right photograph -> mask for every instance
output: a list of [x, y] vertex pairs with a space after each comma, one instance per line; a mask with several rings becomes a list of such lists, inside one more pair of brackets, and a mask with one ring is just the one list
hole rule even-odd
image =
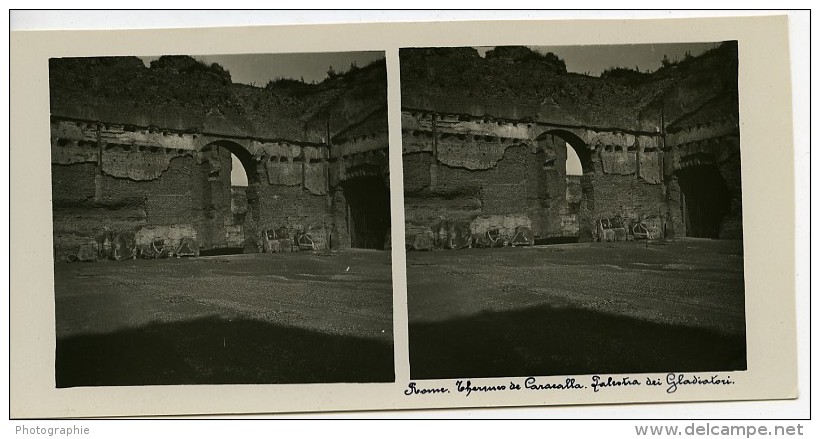
[[621, 45], [406, 48], [400, 50], [402, 130], [410, 361], [411, 379], [691, 372], [747, 370], [741, 178], [741, 139], [738, 105], [738, 49], [736, 41]]

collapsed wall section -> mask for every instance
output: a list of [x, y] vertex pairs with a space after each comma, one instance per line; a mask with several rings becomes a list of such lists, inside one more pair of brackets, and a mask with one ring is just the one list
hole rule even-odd
[[[229, 72], [216, 65], [207, 66], [187, 56], [162, 57], [147, 67], [136, 57], [50, 59], [52, 180], [55, 258], [60, 259], [77, 252], [80, 245], [95, 240], [102, 244], [105, 236], [126, 235], [139, 248], [163, 239], [170, 248], [185, 239], [194, 240], [201, 250], [287, 251], [301, 248], [350, 247], [348, 206], [341, 194], [345, 182], [363, 176], [377, 176], [386, 185], [389, 181], [387, 155], [386, 72], [383, 60], [313, 85], [291, 80], [273, 81], [264, 88], [231, 83]], [[249, 179], [247, 187], [233, 187], [231, 181], [232, 156], [240, 161]], [[276, 246], [264, 246], [263, 236], [278, 241]], [[300, 241], [302, 233], [312, 238]]]
[[[195, 240], [202, 250], [235, 249], [259, 252], [262, 231], [274, 231], [283, 251], [298, 249], [298, 236], [305, 233], [311, 236], [315, 249], [351, 247], [346, 203], [333, 203], [344, 182], [364, 176], [376, 176], [388, 187], [389, 177], [386, 133], [374, 133], [347, 139], [339, 145], [300, 145], [284, 141], [233, 139], [203, 134], [182, 133], [152, 128], [54, 118], [52, 125], [52, 167], [55, 258], [62, 259], [76, 252], [81, 244], [101, 239], [107, 233], [126, 233], [134, 236], [136, 247], [149, 246], [157, 239], [163, 239], [166, 245], [175, 247], [185, 238]], [[240, 158], [249, 181], [248, 188], [231, 186], [232, 153]], [[384, 231], [377, 242], [385, 243]], [[383, 189], [374, 196], [381, 197]]]
[[[455, 229], [469, 228], [477, 239], [486, 227], [509, 236], [514, 228], [527, 227], [536, 238], [604, 239], [604, 229], [615, 223], [629, 235], [638, 224], [652, 237], [681, 237], [742, 238], [742, 211], [737, 85], [737, 43], [730, 40], [701, 55], [670, 63], [652, 74], [616, 69], [600, 78], [568, 73], [562, 61], [553, 55], [540, 55], [525, 47], [496, 48], [483, 57], [473, 48], [401, 49], [403, 150], [408, 248], [450, 246]], [[583, 163], [583, 176], [567, 176], [565, 146], [573, 148]], [[506, 180], [510, 171], [519, 178]]]
[[[452, 234], [468, 231], [475, 242], [490, 231], [497, 231], [502, 239], [512, 240], [520, 229], [527, 229], [534, 240], [589, 240], [597, 238], [596, 220], [616, 216], [649, 223], [660, 230], [667, 219], [658, 136], [605, 131], [581, 127], [570, 129], [545, 124], [471, 117], [405, 110], [402, 116], [407, 246], [413, 248], [417, 244], [444, 247], [451, 246]], [[584, 175], [568, 176], [566, 170], [567, 148], [574, 148], [582, 159]]]
[[106, 232], [133, 232], [139, 245], [149, 245], [155, 237], [164, 237], [169, 241], [165, 244], [176, 246], [183, 237], [197, 237], [197, 211], [204, 208], [194, 203], [203, 189], [192, 183], [196, 180], [191, 176], [200, 172], [195, 157], [183, 154], [170, 160], [168, 168], [161, 178], [143, 181], [119, 178], [101, 172], [96, 163], [52, 164], [52, 185], [53, 225], [55, 256], [60, 259], [76, 252], [79, 245], [99, 238]]

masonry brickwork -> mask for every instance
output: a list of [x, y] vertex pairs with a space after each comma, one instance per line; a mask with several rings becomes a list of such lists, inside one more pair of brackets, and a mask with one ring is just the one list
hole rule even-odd
[[[703, 236], [738, 239], [742, 237], [742, 209], [737, 81], [737, 43], [728, 41], [701, 55], [668, 65], [651, 74], [617, 69], [599, 77], [567, 73], [562, 60], [538, 54], [526, 48], [495, 48], [482, 57], [473, 48], [401, 49], [403, 167], [407, 247], [447, 245], [455, 223], [478, 240], [491, 229], [510, 240], [519, 228], [529, 228], [536, 239], [599, 240], [599, 220], [617, 217], [628, 225], [643, 223], [655, 237]], [[568, 146], [582, 159], [583, 176], [567, 176], [566, 165]]]
[[[162, 57], [147, 68], [138, 57], [68, 58], [50, 60], [52, 183], [55, 258], [60, 259], [76, 252], [80, 244], [95, 240], [107, 233], [133, 233], [139, 247], [159, 238], [174, 246], [184, 238], [194, 238], [201, 249], [242, 248], [246, 251], [260, 251], [262, 230], [277, 230], [277, 237], [294, 243], [299, 233], [308, 231], [318, 249], [350, 246], [344, 202], [334, 195], [346, 181], [362, 176], [378, 176], [386, 185], [389, 181], [386, 103], [386, 72], [383, 60], [314, 85], [291, 81], [276, 81], [263, 88], [231, 83], [230, 75], [218, 66], [206, 66], [188, 57]], [[240, 160], [249, 179], [248, 188], [231, 187], [232, 153]]]

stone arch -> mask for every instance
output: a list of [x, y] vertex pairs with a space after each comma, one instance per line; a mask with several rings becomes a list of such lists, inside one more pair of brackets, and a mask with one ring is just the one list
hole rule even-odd
[[[258, 169], [258, 162], [254, 155], [243, 144], [226, 139], [203, 139], [198, 151], [203, 157], [204, 182], [202, 204], [203, 214], [199, 221], [199, 228], [201, 235], [200, 244], [203, 248], [202, 253], [207, 254], [258, 252], [257, 239], [261, 213], [259, 198], [259, 187], [261, 179]], [[248, 182], [247, 187], [232, 187], [231, 182], [231, 155], [236, 157], [244, 169]], [[230, 153], [225, 156], [224, 151]]]
[[561, 139], [571, 146], [577, 155], [581, 162], [582, 168], [584, 174], [593, 172], [592, 154], [585, 141], [579, 136], [571, 131], [564, 129], [550, 129], [540, 134], [535, 140], [539, 141], [544, 139], [548, 136], [554, 136]]
[[244, 145], [239, 142], [232, 140], [224, 139], [202, 138], [197, 149], [200, 152], [210, 147], [221, 147], [228, 151], [239, 159], [247, 175], [249, 185], [252, 183], [258, 183], [259, 179], [257, 168], [258, 161], [253, 152]]
[[[553, 149], [551, 156], [565, 160], [559, 167], [552, 159], [552, 171], [555, 175], [548, 178], [548, 190], [551, 200], [555, 201], [550, 210], [550, 242], [592, 241], [594, 197], [593, 185], [594, 181], [594, 170], [592, 153], [586, 143], [578, 134], [566, 129], [553, 128], [543, 132], [534, 139], [539, 149], [544, 149], [546, 144]], [[582, 175], [568, 176], [566, 172], [566, 155], [569, 150], [566, 145], [574, 151], [581, 163]], [[559, 144], [563, 151], [557, 151]]]

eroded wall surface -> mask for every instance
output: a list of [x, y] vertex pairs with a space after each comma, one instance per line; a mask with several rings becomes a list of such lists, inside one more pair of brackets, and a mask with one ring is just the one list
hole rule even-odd
[[[106, 233], [126, 233], [134, 235], [137, 245], [149, 245], [158, 238], [176, 247], [183, 238], [194, 238], [202, 249], [238, 248], [259, 252], [263, 230], [274, 230], [285, 245], [278, 247], [283, 251], [291, 250], [299, 233], [308, 232], [317, 248], [349, 246], [343, 198], [338, 206], [336, 193], [344, 182], [361, 175], [378, 175], [389, 184], [386, 106], [386, 75], [381, 64], [315, 86], [302, 84], [299, 92], [237, 85], [209, 73], [176, 70], [167, 65], [150, 69], [128, 57], [51, 60], [52, 115], [51, 132], [54, 247], [57, 260], [76, 253], [80, 244], [98, 240]], [[231, 153], [241, 161], [249, 181], [247, 188], [231, 187]]]
[[[664, 207], [665, 191], [656, 135], [598, 131], [583, 126], [567, 131], [565, 127], [542, 124], [482, 119], [406, 110], [403, 114], [403, 134], [406, 218], [408, 226], [408, 243], [415, 240], [414, 234], [427, 227], [433, 231], [434, 240], [443, 241], [438, 232], [444, 223], [462, 224], [479, 237], [492, 228], [511, 239], [519, 227], [529, 227], [536, 238], [593, 237], [595, 218], [619, 215], [644, 220], [652, 219], [662, 222], [666, 216]], [[583, 139], [583, 154], [587, 159], [585, 174], [568, 180], [566, 168], [568, 138]]]
[[[535, 238], [576, 238], [581, 241], [599, 239], [598, 221], [618, 217], [628, 225], [643, 223], [655, 237], [685, 237], [693, 229], [685, 198], [689, 196], [691, 206], [697, 196], [682, 190], [678, 180], [692, 168], [715, 168], [727, 186], [727, 214], [720, 219], [719, 238], [742, 238], [742, 218], [737, 97], [737, 48], [731, 41], [707, 53], [667, 67], [652, 74], [633, 72], [633, 77], [597, 78], [568, 73], [560, 64], [536, 55], [524, 55], [526, 48], [481, 58], [473, 48], [437, 49], [404, 49], [400, 52], [402, 87], [402, 126], [406, 232], [407, 247], [447, 247], [456, 228], [469, 231], [476, 240], [491, 229], [510, 239], [521, 226], [531, 230]], [[582, 176], [566, 176], [567, 147], [571, 147], [582, 161]]]

